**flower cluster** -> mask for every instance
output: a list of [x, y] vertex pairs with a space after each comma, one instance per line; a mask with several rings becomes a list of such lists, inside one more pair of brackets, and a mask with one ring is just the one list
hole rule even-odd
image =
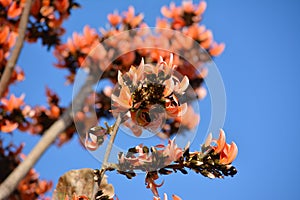
[[[60, 37], [64, 34], [65, 30], [61, 26], [64, 20], [68, 18], [72, 9], [79, 6], [74, 0], [34, 0], [31, 7], [29, 21], [27, 27], [25, 39], [29, 42], [35, 42], [39, 39], [42, 39], [42, 44], [48, 46], [48, 50], [52, 46], [58, 45], [60, 42]], [[18, 33], [18, 26], [20, 22], [21, 14], [23, 10], [27, 0], [0, 0], [0, 70], [0, 78], [1, 78], [8, 60], [11, 51], [15, 44]], [[24, 73], [19, 66], [14, 69], [10, 82], [10, 84], [24, 79]]]
[[[49, 107], [42, 106], [38, 106], [32, 107], [25, 104], [24, 100], [25, 96], [24, 94], [18, 97], [12, 94], [9, 98], [2, 98], [0, 101], [0, 117], [1, 121], [0, 124], [0, 128], [1, 132], [9, 133], [17, 129], [23, 132], [29, 132], [34, 135], [39, 134], [41, 135], [58, 119], [65, 109], [59, 105], [60, 100], [57, 94], [56, 94], [48, 88], [46, 88], [46, 95]], [[75, 131], [75, 127], [73, 123], [71, 126], [66, 129], [63, 133], [59, 135], [58, 141], [57, 145], [61, 145], [69, 140], [73, 135]]]
[[[29, 131], [34, 134], [40, 134], [56, 121], [62, 113], [63, 110], [55, 102], [51, 103], [48, 101], [50, 108], [48, 109], [42, 106], [37, 106], [32, 108], [24, 103], [24, 95], [18, 98], [12, 94], [8, 96], [9, 92], [8, 88], [3, 98], [2, 96], [0, 107], [0, 128], [2, 132], [11, 132], [18, 128], [20, 131]], [[25, 39], [30, 42], [35, 42], [40, 38], [43, 44], [49, 47], [57, 45], [61, 42], [59, 38], [65, 31], [61, 26], [64, 20], [68, 18], [72, 9], [79, 6], [74, 0], [34, 0], [31, 7], [29, 21], [27, 27]], [[14, 0], [0, 0], [0, 79], [4, 71], [11, 51], [15, 44], [18, 33], [18, 26], [20, 22], [21, 15], [27, 0], [18, 1]], [[20, 67], [15, 67], [10, 80], [10, 84], [24, 79], [24, 73]], [[47, 93], [48, 99], [51, 92], [47, 89]], [[76, 129], [73, 128], [72, 135]]]
[[[184, 2], [180, 7], [173, 4], [168, 7], [164, 7], [160, 10], [165, 18], [158, 19], [154, 32], [147, 28], [148, 26], [143, 20], [145, 16], [141, 13], [137, 13], [133, 7], [129, 7], [127, 11], [121, 12], [116, 11], [107, 17], [110, 27], [106, 29], [100, 28], [100, 33], [88, 26], [84, 27], [82, 34], [74, 33], [72, 37], [68, 39], [66, 43], [56, 46], [54, 53], [58, 61], [55, 66], [62, 69], [67, 69], [70, 73], [67, 77], [67, 83], [73, 83], [76, 73], [79, 68], [86, 68], [96, 74], [102, 73], [100, 81], [104, 79], [108, 79], [115, 84], [120, 80], [118, 74], [126, 74], [131, 68], [131, 66], [138, 66], [144, 57], [146, 63], [160, 63], [161, 56], [165, 62], [170, 62], [169, 53], [174, 53], [173, 60], [173, 64], [177, 66], [174, 71], [178, 72], [189, 79], [189, 83], [194, 90], [192, 93], [186, 93], [187, 99], [191, 100], [196, 98], [203, 99], [206, 95], [206, 90], [202, 84], [204, 79], [207, 75], [207, 69], [203, 67], [203, 63], [209, 62], [211, 58], [208, 56], [215, 56], [220, 55], [224, 48], [224, 44], [217, 44], [213, 41], [212, 32], [205, 29], [201, 22], [202, 16], [206, 7], [206, 3], [202, 1], [198, 5], [194, 5], [190, 2]], [[180, 117], [166, 118], [166, 122], [161, 128], [161, 137], [169, 137], [178, 131], [180, 124], [190, 129], [194, 128], [199, 122], [200, 118], [198, 114], [194, 113], [192, 107], [182, 108], [182, 110], [188, 109], [189, 115], [181, 113]], [[112, 109], [109, 102], [110, 95], [104, 95], [105, 91], [98, 91], [92, 96], [96, 97], [96, 104], [101, 106], [96, 106], [96, 113], [98, 118], [111, 116], [108, 110]], [[147, 126], [149, 118], [148, 107], [146, 110], [140, 109], [130, 113], [130, 118], [139, 125]], [[89, 121], [89, 113], [91, 108], [77, 114], [82, 122]], [[136, 136], [141, 133], [141, 129], [136, 129], [136, 124], [126, 122], [128, 127], [135, 131]], [[157, 107], [153, 107], [152, 110], [159, 110], [161, 106], [165, 108], [166, 104], [156, 102]], [[121, 95], [128, 95], [126, 89], [121, 89]], [[157, 129], [157, 127], [149, 127], [149, 129]], [[132, 67], [131, 73], [135, 73]], [[141, 93], [141, 90], [134, 92]], [[144, 48], [150, 46], [153, 48]], [[176, 97], [173, 102], [177, 101]], [[87, 131], [90, 127], [85, 128]]]
[[225, 142], [225, 132], [221, 128], [220, 134], [218, 139], [213, 139], [210, 133], [206, 141], [202, 146], [200, 151], [190, 152], [189, 150], [189, 146], [183, 149], [177, 146], [174, 140], [169, 140], [168, 145], [157, 145], [150, 148], [146, 146], [140, 145], [129, 149], [127, 153], [120, 152], [119, 156], [119, 160], [118, 164], [113, 164], [108, 167], [109, 170], [116, 170], [130, 179], [136, 176], [136, 171], [141, 171], [146, 172], [146, 176], [145, 180], [147, 188], [151, 189], [154, 195], [158, 196], [157, 188], [161, 186], [163, 182], [159, 184], [156, 183], [160, 175], [168, 175], [174, 172], [179, 172], [186, 174], [189, 172], [185, 169], [190, 169], [197, 173], [209, 178], [224, 178], [224, 176], [234, 176], [237, 172], [236, 168], [231, 165], [237, 155], [238, 151], [236, 144], [233, 141], [230, 145]]
[[[43, 45], [50, 47], [59, 43], [59, 37], [66, 31], [61, 26], [64, 20], [66, 20], [70, 14], [71, 10], [79, 6], [75, 1], [71, 0], [34, 0], [30, 11], [30, 15], [26, 38], [30, 42], [35, 42], [41, 38]], [[26, 0], [19, 1], [13, 0], [1, 0], [0, 3], [0, 11], [1, 9], [0, 18], [3, 22], [1, 24], [17, 34], [18, 30], [18, 22], [19, 24], [21, 14], [26, 3]]]
[[202, 19], [202, 15], [205, 10], [207, 5], [205, 1], [201, 1], [198, 5], [193, 5], [191, 1], [183, 1], [181, 6], [177, 6], [173, 3], [170, 4], [169, 8], [165, 6], [161, 8], [161, 12], [165, 17], [171, 20], [170, 24], [166, 19], [159, 19], [157, 22], [157, 26], [163, 28], [171, 28], [177, 30], [181, 30], [185, 34], [198, 42], [202, 48], [206, 49], [210, 54], [212, 56], [216, 56], [222, 53], [225, 47], [224, 43], [218, 44], [213, 41], [213, 35], [211, 31], [206, 29], [202, 24], [200, 27], [199, 23]]
[[[16, 199], [31, 200], [40, 197], [40, 199], [45, 199], [44, 194], [50, 190], [52, 186], [52, 182], [50, 182], [43, 180], [39, 180], [39, 176], [35, 170], [31, 169], [25, 177], [21, 180], [16, 189], [10, 196], [8, 199]], [[5, 180], [6, 177], [18, 166], [21, 161], [20, 157], [24, 157], [23, 153], [22, 155], [23, 144], [18, 147], [12, 144], [5, 147], [2, 140], [0, 140], [0, 168], [1, 170], [0, 183]]]
[[30, 116], [32, 114], [30, 106], [26, 105], [23, 104], [25, 104], [23, 100], [24, 100], [25, 95], [21, 95], [19, 98], [15, 96], [12, 94], [9, 99], [3, 98], [1, 99], [0, 108], [0, 113], [1, 113], [0, 117], [1, 121], [0, 126], [0, 130], [3, 132], [11, 132], [16, 129], [18, 128], [19, 130], [23, 131], [27, 130], [29, 126], [29, 122], [26, 118]]
[[116, 91], [119, 95], [112, 94], [112, 111], [114, 115], [118, 115], [130, 117], [130, 120], [126, 124], [133, 132], [138, 137], [142, 132], [142, 128], [145, 128], [153, 132], [157, 132], [161, 130], [163, 121], [164, 121], [165, 117], [172, 118], [182, 117], [185, 113], [187, 109], [187, 103], [181, 103], [179, 100], [185, 92], [189, 84], [189, 81], [187, 77], [183, 77], [181, 81], [173, 74], [175, 67], [173, 64], [173, 56], [171, 53], [169, 64], [161, 59], [156, 65], [148, 64], [144, 64], [143, 58], [138, 68], [132, 66], [128, 72], [123, 75], [119, 70], [118, 81], [120, 89]]

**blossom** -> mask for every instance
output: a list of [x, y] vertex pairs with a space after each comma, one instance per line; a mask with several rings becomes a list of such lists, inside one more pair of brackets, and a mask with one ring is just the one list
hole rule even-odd
[[236, 158], [238, 151], [237, 145], [233, 142], [230, 145], [226, 143], [226, 140], [225, 133], [221, 128], [220, 131], [219, 138], [216, 140], [212, 140], [212, 142], [217, 143], [215, 144], [217, 145], [212, 147], [214, 151], [216, 154], [220, 154], [220, 164], [224, 164], [224, 165], [232, 163], [235, 158]]
[[11, 112], [15, 109], [20, 109], [20, 108], [24, 103], [24, 99], [25, 95], [23, 94], [18, 98], [13, 94], [12, 94], [9, 99], [3, 98], [1, 100], [2, 105], [3, 105], [5, 110]]
[[130, 28], [136, 28], [142, 21], [144, 17], [144, 15], [142, 14], [135, 15], [135, 10], [133, 6], [130, 6], [128, 9], [128, 11], [124, 12], [124, 16], [125, 16], [123, 20], [124, 23], [130, 25]]
[[117, 12], [116, 12], [112, 14], [108, 14], [107, 18], [109, 22], [112, 26], [116, 26], [121, 22], [122, 18]]
[[18, 126], [19, 126], [17, 122], [12, 122], [8, 120], [4, 120], [2, 124], [0, 124], [0, 128], [1, 132], [11, 132], [18, 128]]
[[226, 144], [220, 155], [220, 163], [223, 164], [228, 164], [232, 163], [232, 161], [236, 158], [238, 151], [237, 145], [233, 142], [229, 145], [230, 144]]
[[224, 43], [216, 44], [218, 43], [213, 43], [212, 47], [209, 49], [209, 51], [210, 55], [214, 56], [218, 56], [219, 55], [223, 52], [225, 48], [225, 44]]
[[[173, 56], [171, 53], [169, 62], [164, 61], [162, 57], [156, 65], [149, 64], [145, 64], [143, 58], [138, 68], [131, 66], [130, 70], [123, 75], [119, 70], [118, 75], [118, 82], [120, 87], [111, 97], [113, 101], [113, 107], [112, 111], [115, 116], [119, 113], [127, 119], [132, 119], [125, 124], [134, 131], [135, 136], [141, 134], [141, 128], [147, 129], [153, 132], [158, 132], [161, 128], [166, 116], [175, 118], [183, 115], [187, 109], [187, 103], [180, 104], [179, 97], [183, 95], [189, 84], [189, 80], [185, 75], [181, 81], [175, 76], [173, 74], [176, 65], [173, 65]], [[140, 127], [139, 129], [131, 123], [134, 123]]]
[[181, 148], [179, 148], [175, 142], [175, 139], [171, 140], [169, 140], [168, 144], [164, 150], [163, 153], [167, 158], [165, 161], [165, 165], [167, 165], [175, 161], [179, 160], [179, 159], [183, 154], [183, 152]]
[[18, 3], [15, 1], [13, 1], [13, 2], [10, 6], [8, 10], [8, 14], [7, 12], [8, 17], [13, 18], [15, 18], [21, 15], [22, 11], [22, 6]]

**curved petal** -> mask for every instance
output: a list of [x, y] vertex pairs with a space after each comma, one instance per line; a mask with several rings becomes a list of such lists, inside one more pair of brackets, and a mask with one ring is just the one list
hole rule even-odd
[[226, 142], [225, 132], [221, 129], [220, 130], [219, 137], [217, 141], [216, 140], [217, 145], [218, 146], [214, 148], [215, 152], [215, 153], [219, 153], [224, 149]]

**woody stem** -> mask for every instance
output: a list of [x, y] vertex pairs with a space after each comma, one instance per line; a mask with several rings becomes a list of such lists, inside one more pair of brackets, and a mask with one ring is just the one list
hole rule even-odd
[[119, 114], [114, 125], [113, 124], [113, 129], [110, 136], [110, 140], [108, 144], [106, 149], [104, 158], [101, 169], [102, 169], [106, 170], [105, 169], [107, 166], [108, 161], [112, 148], [114, 142], [119, 128], [121, 122], [121, 118], [120, 114]]

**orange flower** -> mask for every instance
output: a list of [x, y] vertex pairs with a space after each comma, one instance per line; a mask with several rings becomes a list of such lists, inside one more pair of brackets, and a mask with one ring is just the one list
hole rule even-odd
[[107, 18], [109, 22], [112, 26], [116, 26], [120, 23], [122, 19], [120, 15], [116, 12], [113, 14], [108, 14]]
[[156, 27], [159, 28], [170, 28], [170, 26], [167, 20], [165, 19], [157, 19], [156, 23]]
[[124, 23], [128, 24], [133, 28], [137, 27], [142, 21], [144, 17], [144, 15], [142, 14], [138, 14], [140, 15], [135, 16], [135, 10], [133, 6], [131, 6], [129, 7], [127, 12], [124, 12], [124, 16], [125, 16], [123, 20], [124, 22]]
[[168, 18], [179, 18], [181, 14], [181, 10], [180, 8], [175, 6], [175, 3], [171, 2], [173, 3], [170, 3], [170, 7], [169, 8], [165, 6], [162, 7], [161, 10], [162, 15]]
[[207, 5], [205, 1], [201, 1], [198, 6], [198, 9], [197, 7], [194, 13], [197, 15], [199, 15], [203, 14], [206, 9]]
[[1, 28], [0, 31], [0, 44], [4, 44], [6, 42], [10, 31], [9, 32], [9, 27], [7, 26], [5, 26]]
[[40, 10], [40, 14], [41, 12], [42, 16], [47, 17], [49, 17], [51, 14], [54, 18], [53, 14], [54, 16], [54, 8], [51, 6], [43, 6]]
[[113, 110], [113, 112], [127, 112], [132, 106], [132, 101], [130, 91], [128, 87], [124, 85], [121, 89], [120, 93], [118, 97], [112, 93], [111, 98], [114, 102], [113, 105], [114, 106], [118, 109], [117, 110]]
[[0, 0], [0, 4], [4, 5], [3, 6], [3, 7], [7, 7], [9, 4], [10, 6], [10, 4], [12, 0]]
[[166, 99], [166, 105], [165, 103], [166, 109], [166, 113], [167, 111], [168, 116], [173, 117], [179, 117], [185, 114], [187, 109], [187, 103], [185, 103], [181, 105], [180, 104], [176, 96], [173, 94], [171, 98], [172, 99]]
[[18, 98], [14, 96], [14, 95], [13, 93], [10, 97], [10, 99], [4, 99], [6, 98], [1, 99], [1, 103], [4, 105], [4, 109], [10, 112], [11, 112], [15, 109], [19, 109], [24, 103], [24, 99], [25, 95], [23, 94]]
[[15, 0], [10, 6], [8, 10], [7, 14], [9, 18], [15, 18], [21, 15], [22, 11], [22, 7], [19, 5], [18, 4]]
[[215, 143], [216, 141], [217, 146], [216, 146], [213, 148], [215, 152], [215, 153], [219, 153], [224, 149], [226, 142], [225, 132], [221, 129], [220, 130], [219, 136], [218, 140], [214, 140]]
[[170, 139], [166, 148], [165, 148], [163, 152], [164, 156], [167, 156], [167, 159], [166, 159], [164, 164], [167, 165], [168, 165], [173, 162], [176, 161], [180, 160], [179, 159], [183, 154], [183, 152], [181, 148], [179, 148], [175, 142], [175, 139], [171, 140]]
[[1, 132], [6, 132], [8, 133], [14, 131], [17, 127], [18, 129], [18, 123], [16, 122], [11, 122], [8, 120], [4, 120], [4, 123], [0, 124], [0, 128]]
[[225, 44], [223, 43], [219, 43], [221, 44], [214, 43], [210, 49], [209, 50], [210, 55], [213, 56], [217, 56], [221, 54], [224, 50], [225, 48]]
[[[230, 145], [226, 143], [225, 134], [223, 130], [221, 128], [218, 140], [211, 140], [217, 144], [218, 145], [213, 147], [214, 151], [216, 154], [220, 154], [220, 164], [225, 164], [223, 165], [229, 164], [236, 158], [238, 151], [237, 145], [233, 142]], [[209, 143], [209, 141], [207, 140], [208, 141], [204, 144]], [[211, 135], [210, 137], [207, 138], [211, 138]]]
[[61, 13], [62, 13], [66, 12], [69, 7], [69, 0], [55, 0], [54, 3], [56, 9]]
[[224, 165], [232, 163], [235, 158], [236, 158], [238, 151], [237, 145], [233, 142], [229, 145], [230, 144], [226, 144], [223, 150], [220, 155], [220, 164], [224, 164]]

